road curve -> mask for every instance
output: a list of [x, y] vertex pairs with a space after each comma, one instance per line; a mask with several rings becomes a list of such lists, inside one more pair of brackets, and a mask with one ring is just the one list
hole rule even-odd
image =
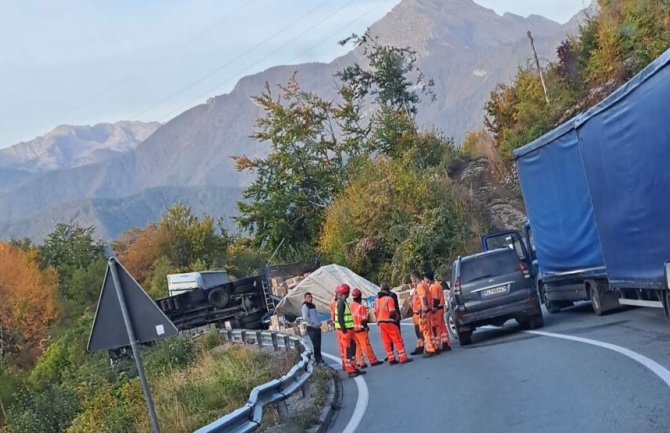
[[[369, 368], [365, 380], [369, 398], [356, 432], [447, 431], [476, 432], [635, 432], [670, 431], [670, 417], [664, 414], [670, 398], [670, 386], [646, 366], [616, 351], [580, 342], [520, 332], [512, 321], [504, 328], [478, 330], [472, 346], [453, 350], [430, 359], [418, 357], [412, 364]], [[618, 345], [659, 363], [660, 369], [670, 368], [665, 357], [658, 356], [670, 352], [670, 327], [657, 312], [644, 309], [630, 310], [602, 317], [594, 316], [585, 306], [579, 306], [558, 315], [546, 316], [547, 325], [543, 331], [566, 335], [572, 335]], [[344, 379], [344, 404], [330, 432], [342, 433], [355, 413], [358, 394], [354, 380]], [[333, 333], [325, 335], [324, 349], [331, 354], [338, 354]], [[371, 337], [376, 353], [383, 356], [377, 328], [372, 328]], [[415, 341], [411, 327], [403, 327], [403, 337], [409, 348], [413, 347]], [[635, 332], [635, 324], [641, 322], [641, 328]]]

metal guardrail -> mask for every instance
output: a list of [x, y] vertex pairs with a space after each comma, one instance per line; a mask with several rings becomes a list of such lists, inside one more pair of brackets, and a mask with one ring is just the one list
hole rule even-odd
[[264, 407], [275, 404], [282, 420], [288, 418], [288, 410], [285, 400], [299, 390], [303, 391], [303, 398], [309, 396], [311, 392], [308, 381], [313, 372], [313, 366], [310, 361], [313, 354], [312, 349], [306, 346], [301, 338], [291, 335], [283, 334], [271, 331], [221, 330], [224, 339], [231, 342], [257, 345], [262, 348], [271, 348], [275, 350], [301, 350], [301, 360], [286, 374], [280, 378], [255, 387], [251, 392], [246, 404], [221, 418], [195, 431], [194, 433], [242, 433], [254, 431], [260, 426]]

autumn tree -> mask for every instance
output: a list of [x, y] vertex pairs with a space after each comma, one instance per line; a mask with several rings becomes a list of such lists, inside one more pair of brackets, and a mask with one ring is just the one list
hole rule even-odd
[[199, 217], [193, 214], [188, 206], [178, 203], [167, 209], [159, 222], [149, 224], [143, 228], [130, 228], [112, 242], [112, 247], [121, 262], [143, 287], [154, 297], [166, 296], [167, 290], [166, 275], [170, 273], [225, 268], [228, 264], [227, 250], [232, 241], [230, 236], [220, 221], [216, 223], [213, 217], [206, 215]]
[[7, 243], [0, 243], [0, 322], [3, 349], [17, 351], [33, 348], [39, 348], [50, 324], [58, 317], [58, 306], [57, 295], [58, 281], [56, 272], [52, 267], [40, 268], [35, 251], [23, 251]]

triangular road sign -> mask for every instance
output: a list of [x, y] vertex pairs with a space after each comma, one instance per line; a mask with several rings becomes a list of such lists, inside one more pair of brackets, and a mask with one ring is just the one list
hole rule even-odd
[[115, 266], [131, 324], [138, 344], [174, 336], [178, 334], [177, 328], [120, 263], [112, 257], [109, 261], [87, 349], [89, 353], [107, 349], [113, 349], [130, 345], [128, 334], [125, 326], [120, 303], [114, 284], [114, 280], [111, 274], [111, 267]]

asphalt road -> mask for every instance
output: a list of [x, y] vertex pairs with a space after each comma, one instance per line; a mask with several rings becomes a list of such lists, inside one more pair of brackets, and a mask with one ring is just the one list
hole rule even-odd
[[[502, 328], [485, 328], [475, 332], [472, 345], [464, 348], [453, 343], [454, 350], [430, 359], [418, 357], [411, 364], [369, 368], [364, 380], [343, 378], [344, 402], [329, 432], [420, 432], [425, 431], [474, 432], [564, 432], [577, 433], [670, 432], [670, 370], [670, 348], [670, 324], [661, 310], [640, 308], [624, 310], [599, 317], [593, 314], [589, 304], [581, 304], [554, 315], [545, 314], [545, 326], [541, 331], [559, 335], [592, 340], [591, 344], [519, 331], [515, 321], [510, 321]], [[324, 351], [334, 355], [339, 354], [333, 333], [324, 335]], [[371, 340], [377, 356], [384, 357], [377, 327], [371, 330]], [[411, 351], [415, 342], [412, 326], [402, 326], [405, 344]], [[608, 343], [617, 347], [599, 347], [597, 343]]]

